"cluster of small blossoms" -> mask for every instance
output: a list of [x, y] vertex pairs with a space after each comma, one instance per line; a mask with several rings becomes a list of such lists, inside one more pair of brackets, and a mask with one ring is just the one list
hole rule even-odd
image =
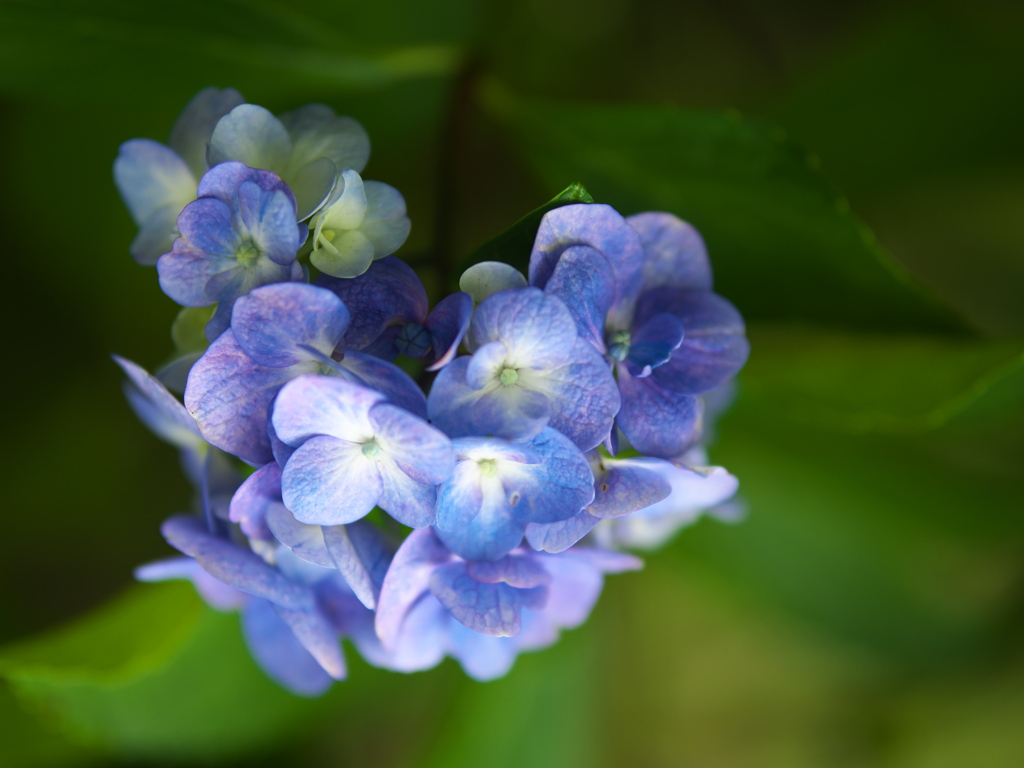
[[[163, 292], [186, 308], [216, 306], [205, 328], [208, 348], [173, 362], [156, 376], [119, 357], [131, 406], [153, 431], [180, 449], [186, 472], [197, 488], [197, 514], [171, 517], [162, 534], [183, 556], [141, 567], [141, 580], [189, 579], [212, 608], [241, 611], [244, 635], [255, 660], [271, 678], [300, 695], [317, 695], [346, 674], [340, 639], [347, 638], [370, 664], [405, 672], [428, 669], [450, 655], [475, 679], [504, 675], [519, 652], [545, 647], [587, 618], [607, 574], [639, 568], [641, 562], [623, 549], [655, 547], [705, 510], [721, 509], [738, 484], [723, 468], [702, 466], [704, 423], [749, 354], [742, 317], [714, 292], [704, 244], [693, 228], [668, 213], [647, 213], [625, 218], [605, 204], [575, 204], [553, 209], [541, 221], [525, 276], [507, 264], [486, 261], [467, 270], [457, 291], [431, 307], [417, 273], [394, 255], [410, 231], [403, 198], [394, 188], [359, 176], [370, 152], [367, 136], [357, 122], [314, 104], [277, 117], [231, 90], [206, 89], [192, 100], [174, 126], [168, 146], [142, 139], [125, 142], [115, 164], [115, 180], [140, 230], [130, 250], [140, 263], [156, 265]], [[416, 381], [398, 363], [420, 360]], [[170, 391], [183, 384], [184, 403]]]

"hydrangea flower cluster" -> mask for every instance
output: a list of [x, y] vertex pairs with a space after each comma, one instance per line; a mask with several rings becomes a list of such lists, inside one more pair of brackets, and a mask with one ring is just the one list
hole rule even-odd
[[[119, 357], [131, 406], [156, 434], [176, 446], [197, 493], [196, 513], [166, 520], [162, 535], [182, 556], [140, 567], [140, 580], [189, 579], [213, 609], [241, 612], [244, 635], [255, 660], [269, 676], [298, 695], [316, 696], [345, 675], [342, 637], [373, 665], [404, 672], [428, 669], [450, 655], [475, 679], [505, 675], [519, 652], [545, 647], [588, 617], [607, 575], [641, 567], [628, 548], [654, 548], [706, 510], [723, 510], [738, 481], [721, 467], [706, 467], [701, 436], [749, 352], [742, 317], [715, 292], [703, 241], [693, 228], [669, 213], [644, 213], [627, 219], [605, 204], [567, 204], [543, 216], [525, 275], [505, 263], [483, 262], [468, 269], [457, 291], [433, 305], [415, 271], [392, 253], [404, 243], [411, 226], [399, 191], [359, 176], [370, 154], [367, 136], [357, 122], [316, 104], [277, 117], [229, 90], [206, 89], [192, 100], [174, 126], [169, 146], [138, 138], [123, 145], [114, 169], [116, 182], [140, 230], [130, 250], [139, 262], [156, 266], [162, 290], [182, 306], [183, 324], [200, 307], [214, 307], [205, 326], [207, 346], [155, 376]], [[186, 369], [183, 403], [170, 391]]]

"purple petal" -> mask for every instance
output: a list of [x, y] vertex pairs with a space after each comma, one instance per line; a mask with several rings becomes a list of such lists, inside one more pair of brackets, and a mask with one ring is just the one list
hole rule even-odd
[[563, 363], [571, 352], [577, 336], [575, 323], [564, 303], [556, 297], [547, 295], [536, 288], [524, 288], [496, 293], [481, 303], [474, 313], [470, 330], [476, 348], [492, 341], [502, 341], [508, 349], [508, 363], [510, 367], [542, 369]]
[[653, 370], [668, 361], [684, 339], [684, 326], [676, 316], [669, 313], [658, 313], [647, 319], [632, 335], [629, 354], [626, 360], [626, 364], [631, 375], [639, 377], [649, 376]]
[[381, 393], [392, 403], [424, 419], [428, 418], [426, 398], [419, 386], [400, 368], [390, 363], [359, 352], [347, 351], [340, 365], [355, 381]]
[[268, 510], [275, 505], [283, 505], [281, 499], [281, 469], [275, 461], [259, 469], [247, 478], [237, 490], [231, 500], [229, 510], [229, 520], [239, 524], [243, 532], [250, 537], [265, 540], [271, 539], [271, 532], [267, 525], [266, 520]]
[[206, 604], [215, 610], [223, 612], [232, 612], [242, 607], [248, 598], [246, 594], [210, 576], [193, 557], [176, 557], [146, 564], [135, 569], [134, 575], [137, 580], [148, 583], [172, 580], [187, 580], [191, 582]]
[[672, 491], [670, 482], [659, 469], [659, 465], [668, 463], [655, 459], [629, 460], [603, 459], [603, 469], [595, 479], [595, 499], [586, 511], [596, 518], [607, 518], [620, 517], [649, 507], [667, 498]]
[[275, 604], [274, 609], [278, 615], [289, 627], [299, 642], [333, 679], [345, 679], [346, 669], [341, 650], [340, 641], [327, 619], [317, 607], [301, 611], [290, 610]]
[[268, 368], [255, 364], [238, 344], [232, 332], [227, 331], [215, 341], [193, 367], [189, 375], [185, 395], [185, 405], [195, 418], [201, 433], [208, 442], [256, 466], [261, 466], [273, 460], [267, 433], [268, 407], [283, 384], [302, 372], [302, 368]]
[[282, 486], [284, 503], [300, 522], [318, 525], [335, 525], [355, 522], [370, 512], [380, 499], [383, 488], [380, 472], [375, 462], [362, 454], [361, 445], [327, 436], [316, 436], [305, 441], [290, 458], [282, 473]]
[[183, 238], [175, 240], [173, 248], [157, 260], [157, 269], [161, 290], [176, 302], [184, 306], [202, 307], [211, 305], [217, 299], [208, 297], [206, 286], [214, 276], [222, 271], [233, 269], [237, 263], [224, 257], [214, 257], [190, 245]]
[[529, 588], [549, 584], [551, 580], [550, 576], [540, 563], [534, 558], [520, 554], [511, 554], [497, 561], [475, 561], [467, 564], [467, 572], [470, 577], [479, 582], [490, 583], [504, 582], [515, 588]]
[[158, 379], [133, 362], [115, 355], [112, 360], [127, 374], [133, 387], [126, 390], [130, 404], [138, 417], [157, 435], [171, 444], [184, 449], [197, 449], [202, 446], [202, 439], [195, 420], [186, 409], [184, 405], [175, 398]]
[[346, 526], [323, 527], [323, 538], [336, 566], [361, 603], [369, 609], [375, 609], [382, 584], [394, 554], [394, 547], [377, 528], [363, 520]]
[[459, 661], [467, 675], [477, 681], [484, 682], [503, 677], [511, 668], [518, 653], [518, 638], [496, 637], [479, 633], [457, 622], [453, 622], [450, 629], [451, 641], [451, 654]]
[[398, 549], [385, 576], [378, 601], [375, 624], [378, 634], [385, 648], [393, 648], [399, 636], [406, 616], [428, 588], [430, 574], [437, 565], [450, 561], [452, 556], [448, 549], [441, 543], [431, 529], [420, 529], [412, 532]]
[[277, 540], [291, 550], [293, 554], [305, 561], [326, 568], [335, 568], [336, 564], [327, 547], [322, 527], [299, 522], [283, 503], [279, 502], [268, 507], [266, 518], [266, 524]]
[[330, 356], [349, 323], [349, 311], [343, 303], [329, 291], [298, 283], [281, 283], [257, 288], [236, 301], [232, 311], [232, 329], [240, 346], [258, 364], [270, 367], [285, 367], [310, 358], [300, 345], [311, 347]]
[[381, 335], [388, 326], [424, 322], [427, 317], [428, 302], [426, 292], [418, 276], [406, 263], [394, 256], [389, 256], [373, 262], [366, 272], [355, 278], [336, 278], [322, 273], [315, 284], [334, 292], [352, 312], [352, 323], [345, 335], [344, 344], [346, 349], [362, 350]]
[[749, 346], [742, 317], [732, 304], [713, 293], [701, 292], [684, 292], [666, 288], [660, 288], [643, 295], [638, 306], [638, 321], [644, 321], [656, 312], [670, 312], [682, 321], [685, 332], [684, 339], [669, 361], [655, 370], [654, 375], [662, 386], [686, 394], [699, 394], [715, 389], [737, 373], [746, 361], [749, 354]]
[[260, 599], [251, 599], [243, 613], [242, 627], [246, 643], [256, 663], [273, 680], [298, 696], [313, 697], [321, 695], [329, 689], [333, 681], [331, 677], [298, 640], [292, 630], [279, 615], [271, 603]]
[[643, 282], [644, 290], [662, 286], [687, 290], [708, 291], [712, 290], [712, 273], [704, 242], [694, 227], [671, 214], [666, 213], [648, 212], [629, 217], [627, 221], [639, 235], [644, 249]]
[[540, 523], [529, 523], [526, 527], [526, 540], [535, 550], [553, 553], [560, 553], [577, 543], [597, 525], [599, 518], [595, 517], [585, 510], [572, 517], [558, 522], [546, 524]]
[[547, 587], [517, 588], [504, 583], [482, 583], [472, 578], [467, 572], [467, 563], [456, 562], [438, 566], [430, 576], [429, 585], [431, 591], [456, 620], [477, 632], [497, 637], [508, 637], [518, 635], [521, 625], [521, 613], [524, 608], [537, 609], [543, 607], [547, 598]]
[[565, 303], [574, 318], [579, 336], [587, 341], [602, 355], [605, 351], [605, 327], [607, 315], [615, 299], [616, 277], [610, 264], [600, 251], [586, 246], [571, 246], [562, 253], [554, 270], [544, 289], [546, 293], [557, 296]]
[[287, 608], [300, 610], [310, 607], [313, 601], [312, 593], [305, 587], [290, 580], [251, 551], [245, 550], [226, 540], [209, 535], [204, 524], [196, 518], [188, 516], [174, 516], [165, 521], [161, 529], [166, 540], [178, 550], [195, 558], [208, 573], [224, 583], [258, 597], [262, 597]]
[[672, 458], [680, 455], [699, 439], [701, 404], [697, 397], [676, 392], [665, 388], [654, 377], [632, 378], [621, 364], [618, 368], [618, 380], [622, 404], [616, 419], [616, 423], [635, 448], [642, 453], [661, 458]]
[[373, 429], [368, 416], [370, 409], [384, 399], [380, 393], [338, 377], [314, 375], [305, 375], [294, 379], [281, 389], [275, 401], [272, 420], [275, 433], [286, 444], [297, 447], [310, 438], [319, 435], [328, 435], [353, 443], [363, 443], [372, 437]]
[[539, 373], [523, 372], [520, 378], [524, 385], [534, 389], [546, 396], [551, 412], [550, 425], [567, 436], [583, 450], [590, 450], [603, 442], [611, 430], [614, 418], [620, 407], [620, 397], [611, 369], [603, 358], [584, 339], [578, 339], [568, 363]]
[[458, 348], [468, 329], [473, 308], [473, 302], [468, 293], [458, 292], [447, 297], [437, 304], [426, 319], [425, 326], [430, 336], [434, 361], [426, 370], [436, 371], [448, 364], [455, 358]]
[[441, 431], [406, 411], [388, 403], [379, 403], [370, 409], [368, 417], [373, 428], [375, 439], [385, 454], [391, 458], [405, 474], [418, 483], [436, 485], [448, 477], [454, 466], [454, 457], [451, 442]]
[[404, 525], [414, 528], [423, 528], [433, 523], [435, 515], [436, 497], [435, 485], [418, 483], [403, 472], [390, 458], [383, 456], [377, 461], [382, 483], [382, 491], [378, 504], [383, 509], [392, 517]]
[[544, 288], [554, 272], [558, 261], [564, 251], [571, 246], [580, 245], [590, 246], [603, 254], [614, 271], [617, 294], [611, 317], [620, 327], [631, 311], [633, 302], [640, 289], [644, 253], [638, 234], [619, 213], [609, 206], [598, 204], [578, 204], [560, 207], [545, 214], [539, 227], [530, 261], [529, 276], [531, 285]]
[[221, 200], [210, 198], [201, 198], [191, 202], [183, 209], [178, 217], [177, 224], [183, 243], [205, 254], [212, 260], [219, 258], [230, 262], [234, 265], [240, 237], [234, 226], [231, 207]]

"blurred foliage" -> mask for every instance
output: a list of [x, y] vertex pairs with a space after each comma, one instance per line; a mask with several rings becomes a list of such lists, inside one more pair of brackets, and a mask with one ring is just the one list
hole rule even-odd
[[[0, 306], [7, 342], [4, 541], [0, 572], [0, 751], [3, 766], [194, 763], [233, 765], [835, 766], [901, 768], [1011, 768], [1024, 750], [1024, 514], [1021, 468], [1024, 463], [1024, 102], [1024, 12], [1010, 4], [888, 1], [848, 4], [627, 0], [299, 2], [213, 0], [142, 4], [109, 0], [1, 0], [0, 93], [8, 297]], [[126, 409], [110, 351], [154, 367], [170, 356], [176, 308], [126, 252], [134, 229], [109, 179], [118, 143], [138, 135], [162, 139], [188, 97], [210, 84], [233, 87], [277, 112], [316, 100], [363, 121], [375, 144], [367, 174], [402, 189], [415, 226], [402, 255], [417, 263], [433, 296], [468, 258], [524, 259], [541, 201], [588, 194], [630, 212], [659, 207], [695, 222], [707, 239], [719, 289], [749, 318], [753, 352], [735, 405], [720, 424], [711, 457], [737, 474], [750, 517], [737, 526], [702, 520], [634, 574], [612, 577], [591, 621], [550, 650], [522, 657], [508, 678], [483, 686], [467, 680], [453, 663], [410, 677], [371, 669], [348, 652], [351, 679], [316, 702], [289, 697], [264, 678], [246, 654], [235, 616], [212, 613], [183, 585], [129, 587], [135, 564], [167, 555], [158, 522], [192, 502], [173, 450], [151, 437]], [[175, 342], [190, 346], [188, 317], [177, 324]]]

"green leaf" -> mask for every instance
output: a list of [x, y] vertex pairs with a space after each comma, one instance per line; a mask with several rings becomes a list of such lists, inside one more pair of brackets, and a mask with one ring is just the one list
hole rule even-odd
[[796, 326], [752, 326], [749, 332], [753, 353], [742, 375], [745, 408], [757, 408], [777, 418], [844, 432], [906, 434], [937, 429], [970, 408], [986, 408], [979, 400], [996, 393], [993, 388], [1024, 368], [1024, 345], [1018, 341], [972, 341], [938, 337], [855, 334]]
[[485, 261], [495, 261], [507, 263], [519, 270], [526, 275], [533, 245], [541, 219], [549, 211], [562, 206], [577, 203], [591, 203], [595, 201], [582, 184], [573, 183], [549, 201], [527, 214], [506, 230], [482, 245], [469, 255], [460, 267], [455, 279], [470, 266]]
[[550, 184], [564, 178], [578, 178], [600, 199], [629, 214], [645, 210], [667, 210], [694, 224], [705, 237], [717, 277], [717, 290], [735, 302], [748, 318], [804, 319], [878, 328], [954, 331], [964, 329], [963, 323], [925, 294], [881, 248], [865, 225], [850, 212], [846, 203], [816, 172], [813, 160], [787, 141], [781, 129], [728, 112], [687, 111], [665, 106], [586, 106], [532, 102], [518, 99], [493, 82], [483, 89], [484, 104], [510, 129], [543, 179]]
[[279, 688], [256, 667], [244, 645], [237, 615], [216, 613], [203, 606], [190, 585], [181, 582], [135, 588], [93, 616], [56, 634], [0, 651], [0, 672], [27, 708], [58, 724], [75, 742], [134, 759], [208, 760], [258, 749], [313, 723], [331, 706], [334, 696], [313, 700], [300, 699]]
[[205, 335], [205, 326], [213, 315], [216, 305], [208, 307], [183, 307], [176, 316], [171, 327], [171, 337], [177, 352], [182, 354], [202, 352], [210, 345]]

